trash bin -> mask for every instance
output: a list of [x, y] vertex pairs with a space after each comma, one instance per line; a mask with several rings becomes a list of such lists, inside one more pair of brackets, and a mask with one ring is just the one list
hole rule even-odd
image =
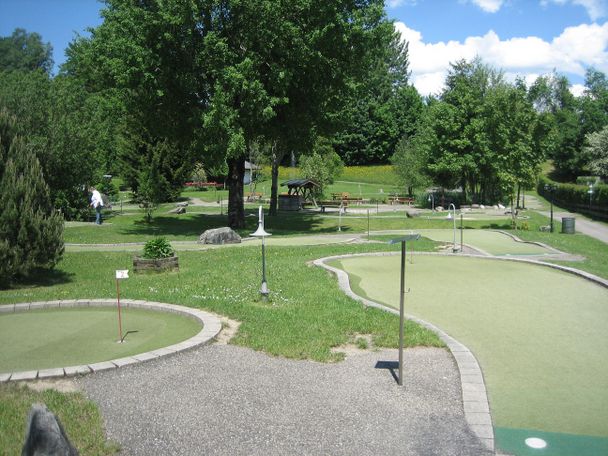
[[575, 218], [573, 217], [562, 217], [562, 233], [567, 234], [574, 234], [575, 232]]

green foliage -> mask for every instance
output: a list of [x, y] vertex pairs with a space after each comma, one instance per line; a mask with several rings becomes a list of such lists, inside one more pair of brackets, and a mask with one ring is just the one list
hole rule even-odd
[[[101, 181], [96, 187], [99, 192], [104, 196], [104, 195], [111, 200], [115, 200], [119, 193], [118, 187], [114, 183], [111, 178], [104, 177]], [[104, 205], [106, 205], [105, 200], [104, 201]]]
[[165, 237], [157, 237], [146, 242], [144, 246], [143, 253], [143, 258], [154, 259], [165, 258], [170, 257], [174, 255], [174, 251], [169, 242]]
[[587, 141], [588, 145], [585, 150], [590, 159], [589, 164], [590, 169], [604, 179], [608, 179], [608, 125], [598, 132], [589, 134], [587, 137]]
[[544, 157], [542, 147], [548, 133], [545, 125], [539, 118], [534, 110], [522, 80], [511, 84], [505, 82], [502, 73], [486, 65], [478, 58], [471, 62], [461, 61], [453, 64], [446, 80], [446, 87], [439, 100], [431, 100], [414, 137], [410, 139], [409, 147], [412, 151], [408, 157], [402, 149], [396, 159], [401, 159], [404, 176], [413, 179], [409, 174], [428, 175], [437, 186], [450, 189], [461, 187], [464, 201], [489, 204], [509, 201], [522, 188], [528, 188], [533, 185]]
[[17, 118], [16, 133], [26, 137], [41, 165], [54, 205], [61, 210], [66, 219], [84, 218], [88, 213], [88, 204], [84, 189], [90, 184], [99, 181], [103, 172], [104, 152], [100, 147], [106, 137], [104, 123], [100, 120], [99, 103], [89, 97], [81, 84], [72, 78], [58, 76], [52, 80], [42, 72], [6, 71], [0, 73], [0, 109], [5, 109]]
[[550, 129], [548, 140], [544, 142], [543, 147], [553, 159], [556, 170], [555, 175], [563, 181], [573, 181], [577, 176], [586, 173], [589, 159], [585, 143], [590, 134], [598, 132], [608, 124], [608, 81], [605, 74], [593, 68], [588, 68], [586, 73], [585, 84], [585, 91], [581, 97], [576, 98], [570, 93], [568, 79], [564, 76], [555, 74], [539, 77], [530, 89], [529, 97], [545, 123], [546, 127]]
[[[15, 136], [11, 142], [3, 175], [0, 178], [0, 286], [6, 286], [16, 279], [27, 277], [37, 269], [44, 268], [53, 268], [63, 255], [63, 220], [60, 214], [56, 212], [51, 203], [48, 187], [45, 183], [40, 165], [36, 157], [23, 139]], [[5, 148], [4, 140], [0, 138], [3, 143], [1, 148]]]
[[339, 118], [342, 124], [334, 136], [333, 141], [337, 152], [348, 165], [387, 163], [401, 138], [405, 136], [411, 136], [415, 131], [416, 125], [423, 108], [421, 98], [413, 86], [408, 85], [409, 73], [408, 46], [397, 31], [393, 30], [381, 36], [381, 44], [371, 59], [369, 73], [363, 82], [354, 85], [347, 104], [340, 112]]
[[313, 180], [317, 185], [313, 191], [314, 197], [321, 197], [324, 193], [326, 187], [334, 182], [335, 178], [341, 174], [343, 167], [343, 163], [329, 142], [325, 138], [320, 138], [315, 145], [312, 155], [302, 156], [300, 160], [300, 169], [303, 177]]
[[397, 146], [395, 153], [391, 159], [401, 184], [408, 190], [408, 195], [413, 196], [414, 192], [414, 188], [425, 188], [429, 186], [431, 182], [425, 171], [425, 158], [424, 149], [417, 146], [416, 140], [420, 138], [418, 135], [411, 139], [402, 139]]
[[135, 196], [135, 199], [138, 203], [145, 211], [145, 219], [148, 224], [152, 221], [152, 215], [159, 203], [166, 199], [169, 187], [167, 180], [160, 172], [160, 162], [161, 158], [159, 153], [155, 153], [152, 157], [151, 161], [146, 168], [139, 172]]
[[52, 47], [50, 43], [42, 43], [42, 37], [37, 33], [29, 33], [25, 30], [20, 28], [16, 28], [10, 37], [0, 37], [0, 71], [6, 70], [10, 71], [15, 70], [23, 70], [28, 71], [41, 70], [49, 75], [53, 66], [52, 51]]
[[196, 163], [190, 177], [193, 182], [206, 183], [207, 181], [207, 174], [202, 163]]

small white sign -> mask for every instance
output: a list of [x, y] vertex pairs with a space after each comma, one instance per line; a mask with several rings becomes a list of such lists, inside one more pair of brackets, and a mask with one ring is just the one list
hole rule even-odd
[[125, 279], [129, 278], [128, 274], [128, 270], [116, 270], [116, 279]]

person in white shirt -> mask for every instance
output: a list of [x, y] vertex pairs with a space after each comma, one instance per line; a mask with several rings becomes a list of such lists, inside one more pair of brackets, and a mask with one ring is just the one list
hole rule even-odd
[[96, 211], [96, 219], [95, 223], [98, 225], [102, 225], [102, 213], [101, 213], [103, 206], [103, 201], [101, 195], [98, 190], [94, 187], [90, 187], [89, 191], [92, 193], [90, 206], [94, 207]]

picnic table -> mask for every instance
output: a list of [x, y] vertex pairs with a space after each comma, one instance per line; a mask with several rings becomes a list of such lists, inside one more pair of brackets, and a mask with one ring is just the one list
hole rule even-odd
[[414, 198], [410, 197], [396, 196], [389, 196], [389, 203], [392, 204], [407, 204], [411, 206], [414, 202]]

